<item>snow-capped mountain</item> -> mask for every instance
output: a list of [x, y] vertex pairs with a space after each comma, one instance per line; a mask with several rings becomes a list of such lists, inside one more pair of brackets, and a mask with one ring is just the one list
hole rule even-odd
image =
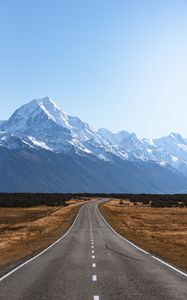
[[111, 142], [115, 143], [116, 147], [121, 151], [123, 150], [127, 155], [129, 160], [135, 160], [137, 159], [146, 161], [153, 161], [158, 163], [161, 165], [169, 165], [177, 169], [187, 176], [187, 140], [183, 138], [180, 134], [176, 133], [172, 133], [168, 136], [160, 138], [154, 139], [148, 139], [144, 138], [140, 139], [137, 137], [135, 133], [128, 133], [124, 131], [121, 131], [115, 134], [105, 129], [99, 129], [98, 131], [103, 137]]
[[[29, 163], [29, 168], [32, 170], [38, 160], [43, 162], [37, 172], [41, 173], [40, 183], [46, 186], [44, 181], [48, 182], [50, 170], [53, 170], [58, 160], [63, 161], [63, 166], [58, 165], [59, 184], [55, 183], [50, 176], [51, 187], [52, 191], [60, 189], [60, 185], [64, 185], [65, 192], [70, 185], [67, 175], [69, 171], [74, 178], [76, 173], [76, 181], [79, 182], [79, 177], [83, 178], [84, 173], [84, 179], [79, 187], [84, 187], [85, 176], [88, 176], [90, 189], [84, 191], [94, 191], [91, 181], [98, 182], [97, 186], [101, 192], [103, 188], [109, 191], [146, 191], [161, 192], [170, 191], [187, 190], [187, 180], [183, 175], [187, 176], [187, 140], [183, 138], [180, 134], [172, 133], [168, 136], [157, 139], [138, 138], [135, 133], [129, 133], [123, 130], [117, 133], [113, 133], [106, 129], [95, 130], [88, 124], [82, 121], [77, 117], [71, 116], [63, 112], [49, 97], [32, 101], [17, 109], [7, 121], [0, 121], [0, 173], [2, 166], [5, 174], [11, 168], [7, 175], [9, 179], [10, 174], [17, 174], [13, 181], [20, 176], [19, 185], [23, 180], [23, 173], [18, 173], [20, 168], [16, 166], [19, 160], [23, 167]], [[67, 163], [64, 164], [64, 156], [72, 168], [74, 164], [75, 170], [66, 169]], [[27, 181], [28, 189], [32, 189], [38, 184], [32, 181], [33, 186]], [[46, 179], [41, 179], [44, 175], [42, 169], [45, 161], [45, 165]], [[4, 186], [8, 185], [5, 176], [1, 178], [1, 182], [6, 181]], [[53, 161], [52, 165], [47, 167], [48, 162]], [[61, 174], [63, 167], [67, 174]], [[5, 168], [6, 164], [11, 165]], [[124, 182], [125, 188], [122, 187]]]
[[[107, 159], [107, 154], [115, 153], [112, 148], [112, 146], [99, 135], [96, 130], [92, 129], [88, 124], [83, 122], [77, 117], [71, 116], [65, 113], [48, 97], [38, 100], [34, 100], [29, 103], [22, 106], [18, 109], [15, 112], [8, 121], [3, 122], [0, 125], [0, 130], [11, 135], [11, 140], [13, 135], [20, 138], [25, 142], [26, 138], [28, 145], [40, 147], [57, 152], [67, 152], [73, 149], [75, 151], [93, 154], [104, 158], [102, 159]], [[0, 143], [4, 145], [4, 137], [1, 136]], [[9, 147], [8, 142], [5, 144]], [[10, 149], [12, 146], [10, 141], [10, 143]]]
[[169, 164], [187, 174], [187, 141], [180, 134], [172, 133], [168, 136], [157, 139], [139, 139], [135, 133], [129, 133], [123, 130], [116, 133], [111, 133], [108, 129], [102, 128], [97, 131], [93, 129], [90, 125], [82, 121], [77, 117], [71, 116], [63, 112], [48, 96], [42, 99], [36, 99], [22, 106], [15, 111], [8, 121], [0, 121], [0, 145], [4, 146], [11, 149], [15, 149], [28, 147], [35, 148], [41, 148], [60, 153], [68, 153], [70, 150], [80, 154], [89, 154], [94, 155], [103, 160], [112, 160], [114, 156], [127, 160], [134, 161], [134, 160], [153, 161], [163, 165]]

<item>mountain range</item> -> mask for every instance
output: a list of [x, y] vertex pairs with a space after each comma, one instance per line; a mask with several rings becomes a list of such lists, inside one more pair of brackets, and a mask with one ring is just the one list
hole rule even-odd
[[48, 97], [41, 99], [36, 99], [18, 108], [7, 121], [0, 121], [0, 192], [76, 192], [137, 193], [187, 193], [187, 140], [178, 133], [172, 133], [168, 136], [155, 139], [138, 138], [135, 133], [129, 133], [123, 130], [117, 133], [113, 133], [107, 129], [103, 128], [95, 130], [88, 124], [76, 117], [65, 113]]

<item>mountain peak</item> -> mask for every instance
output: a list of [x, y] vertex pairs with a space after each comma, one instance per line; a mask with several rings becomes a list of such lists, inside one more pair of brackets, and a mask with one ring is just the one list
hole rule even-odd
[[43, 97], [45, 98], [35, 99], [24, 105], [23, 105], [17, 109], [5, 124], [4, 127], [5, 131], [17, 133], [31, 133], [36, 131], [40, 131], [44, 126], [46, 131], [49, 125], [50, 127], [51, 121], [61, 126], [68, 128], [68, 115], [63, 112], [52, 100], [50, 97]]
[[48, 117], [50, 119], [54, 121], [58, 124], [62, 125], [66, 127], [66, 125], [67, 125], [65, 120], [67, 119], [68, 115], [62, 111], [60, 107], [58, 107], [54, 101], [49, 97], [48, 96], [40, 99], [35, 99], [34, 101], [42, 110]]
[[182, 136], [181, 135], [181, 134], [173, 132], [170, 132], [172, 133], [168, 136], [170, 137], [175, 140], [175, 141], [180, 143], [184, 143], [184, 140]]
[[51, 98], [52, 97], [47, 96], [46, 97], [38, 99], [33, 100], [37, 103], [37, 104], [41, 106], [42, 105], [46, 106], [50, 106], [57, 109], [60, 109], [56, 104]]

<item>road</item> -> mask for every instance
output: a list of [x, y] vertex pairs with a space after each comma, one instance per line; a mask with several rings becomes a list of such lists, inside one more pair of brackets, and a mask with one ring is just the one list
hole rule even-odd
[[143, 300], [152, 300], [156, 299], [165, 300], [187, 300], [187, 277], [159, 262], [150, 255], [143, 252], [133, 246], [113, 232], [107, 225], [98, 212], [97, 207], [97, 201], [93, 201], [84, 205], [80, 210], [77, 218], [72, 228], [66, 236], [52, 247], [38, 257], [23, 266], [19, 269], [0, 281], [0, 299], [3, 300], [53, 300], [132, 300], [136, 299]]

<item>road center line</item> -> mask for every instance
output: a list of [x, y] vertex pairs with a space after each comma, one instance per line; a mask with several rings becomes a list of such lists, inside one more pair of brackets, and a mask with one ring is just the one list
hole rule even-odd
[[92, 256], [92, 259], [95, 259], [95, 256]]
[[88, 207], [88, 215], [89, 219], [90, 231], [91, 238], [93, 238], [92, 226], [91, 221], [90, 211]]
[[99, 300], [99, 296], [98, 295], [94, 295], [93, 300]]
[[92, 281], [97, 281], [97, 275], [92, 275]]
[[96, 263], [92, 263], [92, 267], [95, 268], [96, 267]]

